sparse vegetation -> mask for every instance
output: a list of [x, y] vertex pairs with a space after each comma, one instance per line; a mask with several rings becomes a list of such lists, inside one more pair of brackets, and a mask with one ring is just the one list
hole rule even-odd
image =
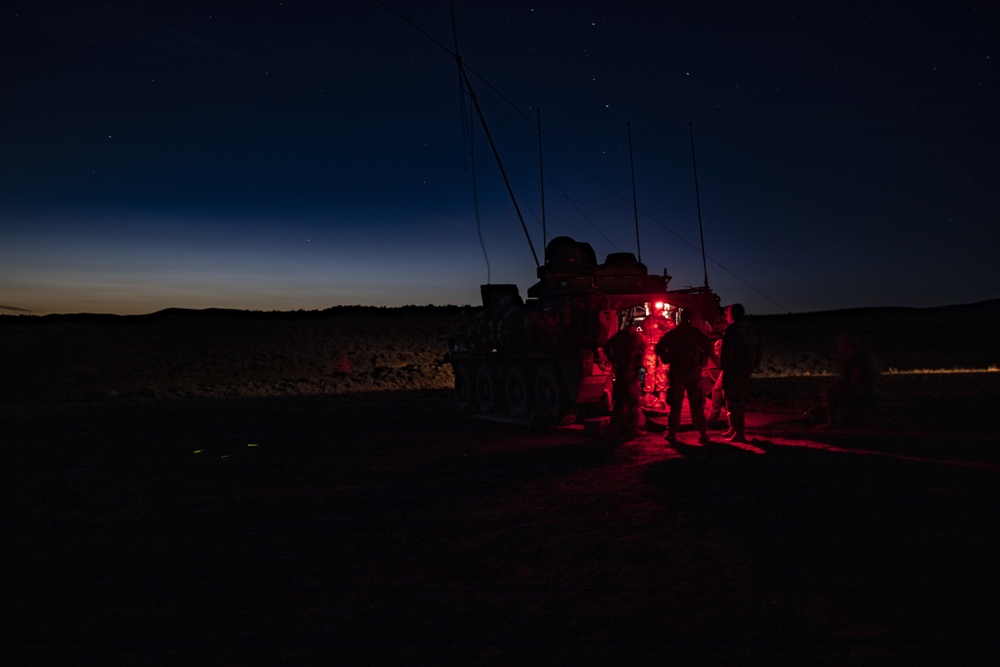
[[[0, 397], [6, 400], [97, 397], [171, 398], [303, 395], [415, 389], [445, 389], [453, 386], [452, 370], [443, 362], [447, 350], [440, 333], [457, 328], [471, 308], [455, 306], [410, 306], [399, 308], [344, 306], [319, 311], [257, 312], [214, 309], [203, 311], [172, 309], [142, 316], [77, 315], [0, 318], [0, 365], [7, 371]], [[983, 330], [1000, 330], [1000, 308], [979, 305], [941, 309], [876, 309], [750, 318], [762, 335], [764, 355], [757, 377], [827, 377], [836, 371], [833, 341], [840, 332], [852, 331], [868, 346], [885, 374], [996, 370], [1000, 351]], [[344, 372], [344, 360], [349, 361], [350, 373]]]

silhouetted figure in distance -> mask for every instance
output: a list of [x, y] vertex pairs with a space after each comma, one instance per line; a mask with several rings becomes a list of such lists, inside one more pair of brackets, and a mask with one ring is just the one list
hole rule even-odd
[[851, 334], [843, 333], [836, 338], [835, 345], [839, 357], [838, 376], [834, 383], [823, 391], [823, 402], [827, 423], [832, 426], [847, 425], [867, 425], [872, 418], [876, 399], [876, 387], [879, 371], [871, 357], [858, 340]]

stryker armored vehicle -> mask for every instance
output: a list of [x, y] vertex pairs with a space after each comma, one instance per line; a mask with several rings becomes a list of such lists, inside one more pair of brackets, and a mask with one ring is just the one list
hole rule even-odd
[[[462, 330], [450, 336], [448, 360], [454, 370], [456, 403], [462, 412], [502, 415], [536, 425], [567, 425], [579, 416], [607, 414], [611, 409], [613, 371], [602, 347], [620, 328], [634, 323], [647, 339], [642, 398], [645, 410], [665, 410], [666, 373], [652, 350], [661, 335], [677, 324], [681, 310], [691, 310], [695, 324], [715, 339], [721, 336], [719, 299], [708, 287], [668, 290], [669, 275], [651, 275], [632, 253], [612, 253], [599, 265], [591, 245], [563, 236], [552, 239], [545, 248], [545, 261], [537, 270], [538, 282], [528, 289], [526, 301], [514, 284], [481, 285], [483, 306]], [[706, 370], [706, 389], [712, 386], [711, 370]]]

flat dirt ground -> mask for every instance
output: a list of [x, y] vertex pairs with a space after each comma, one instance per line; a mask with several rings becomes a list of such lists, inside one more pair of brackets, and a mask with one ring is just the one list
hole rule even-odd
[[756, 378], [751, 399], [750, 446], [698, 445], [692, 432], [673, 450], [656, 431], [632, 441], [590, 435], [578, 426], [537, 434], [505, 421], [458, 417], [448, 389], [225, 397], [103, 396], [2, 401], [2, 651], [4, 664], [530, 664], [997, 664], [1000, 659], [1000, 438], [994, 425], [1000, 399], [1000, 372], [884, 375], [878, 423], [867, 429], [816, 429], [802, 418], [828, 377]]
[[[538, 435], [506, 423], [456, 416], [449, 392], [444, 390], [288, 398], [107, 402], [5, 407], [3, 647], [6, 664], [36, 664], [71, 655], [74, 663], [297, 664], [442, 662], [476, 664], [684, 661], [801, 660], [816, 664], [867, 662], [993, 662], [1000, 657], [1000, 564], [994, 538], [1000, 515], [1000, 443], [995, 432], [952, 427], [959, 416], [996, 407], [1000, 374], [914, 377], [894, 416], [920, 415], [919, 431], [902, 422], [876, 432], [814, 431], [782, 411], [752, 414], [754, 444], [745, 450], [724, 443], [670, 450], [656, 432], [634, 441], [592, 438], [573, 428]], [[953, 385], [965, 385], [953, 400], [938, 399]]]

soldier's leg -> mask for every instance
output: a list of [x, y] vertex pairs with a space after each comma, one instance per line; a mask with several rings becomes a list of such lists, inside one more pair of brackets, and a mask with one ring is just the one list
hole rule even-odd
[[724, 376], [724, 392], [728, 413], [729, 429], [723, 436], [734, 436], [743, 434], [745, 426], [745, 394], [740, 376], [727, 372]]
[[691, 379], [693, 380], [689, 383], [688, 392], [688, 397], [693, 425], [698, 431], [701, 436], [707, 437], [707, 421], [705, 413], [705, 398], [702, 387], [700, 373]]
[[722, 389], [723, 379], [721, 372], [713, 385], [711, 392], [710, 413], [709, 420], [714, 422], [720, 418], [722, 409], [724, 405], [723, 388]]
[[745, 433], [745, 420], [746, 400], [749, 383], [749, 376], [740, 375], [733, 378], [731, 383], [732, 391], [732, 400], [730, 400], [730, 393], [727, 393], [727, 406], [730, 412], [730, 426], [733, 433], [730, 437], [730, 441], [741, 442], [746, 442]]
[[667, 395], [669, 413], [668, 418], [668, 428], [667, 439], [672, 442], [676, 442], [676, 437], [680, 428], [680, 421], [684, 395], [684, 384], [678, 379], [671, 379], [668, 386]]
[[640, 426], [642, 421], [641, 404], [641, 386], [637, 375], [629, 384], [624, 400], [623, 421], [622, 425], [624, 434], [629, 438], [636, 437], [640, 432]]

